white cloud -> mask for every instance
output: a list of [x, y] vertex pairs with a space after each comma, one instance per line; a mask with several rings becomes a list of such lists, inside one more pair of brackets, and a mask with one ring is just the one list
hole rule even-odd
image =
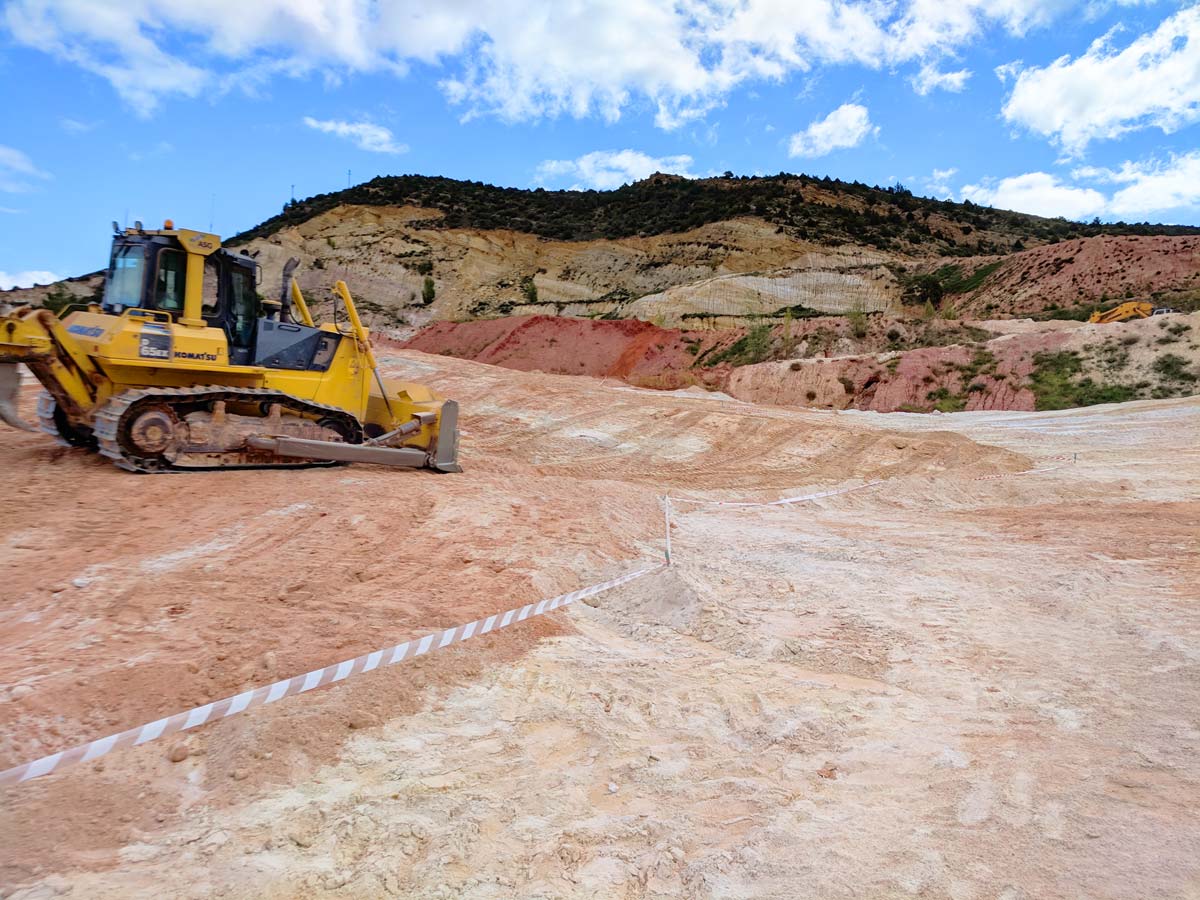
[[987, 182], [963, 187], [961, 193], [963, 198], [982, 205], [1051, 217], [1061, 216], [1072, 220], [1104, 213], [1108, 199], [1097, 190], [1064, 184], [1056, 176], [1042, 172], [1033, 172], [1002, 179], [996, 183]]
[[129, 152], [128, 156], [131, 161], [138, 162], [149, 160], [166, 155], [174, 151], [174, 146], [169, 141], [161, 140], [152, 145]]
[[34, 189], [31, 181], [50, 179], [50, 175], [36, 167], [28, 156], [23, 152], [11, 147], [0, 145], [0, 192], [21, 193]]
[[0, 270], [0, 290], [7, 290], [15, 287], [22, 288], [31, 287], [35, 284], [47, 285], [62, 280], [62, 276], [46, 270], [32, 270], [10, 273]]
[[997, 26], [1015, 34], [1048, 24], [1069, 0], [738, 0], [625, 0], [621, 4], [590, 0], [559, 4], [545, 0], [464, 0], [434, 5], [418, 0], [254, 0], [208, 0], [198, 3], [156, 3], [146, 0], [12, 0], [4, 8], [3, 21], [15, 42], [47, 52], [108, 80], [132, 108], [148, 116], [164, 98], [208, 96], [229, 89], [257, 91], [271, 79], [319, 73], [332, 82], [356, 72], [405, 73], [414, 61], [442, 68], [441, 88], [466, 117], [490, 114], [512, 121], [562, 115], [616, 119], [632, 104], [649, 104], [660, 127], [674, 128], [717, 107], [738, 85], [776, 80], [823, 65], [852, 63], [875, 69], [918, 61], [946, 87], [955, 87], [962, 72], [939, 73], [936, 64]]
[[941, 72], [934, 64], [926, 63], [910, 81], [914, 90], [918, 95], [925, 96], [936, 90], [945, 90], [951, 92], [961, 92], [965, 87], [967, 79], [971, 76], [972, 72], [966, 68], [949, 72]]
[[[1074, 219], [1099, 215], [1105, 218], [1134, 220], [1167, 213], [1200, 210], [1200, 150], [1173, 156], [1166, 160], [1126, 161], [1117, 169], [1088, 166], [1077, 167], [1069, 173], [1076, 184], [1068, 184], [1051, 174], [1036, 172], [998, 180], [986, 179], [979, 184], [965, 186], [961, 192], [962, 198], [986, 205], [1047, 216], [1061, 216]], [[1110, 196], [1093, 187], [1079, 186], [1078, 182], [1119, 186]]]
[[994, 72], [1002, 84], [1006, 84], [1010, 81], [1015, 80], [1025, 66], [1023, 60], [1015, 60], [995, 67]]
[[934, 169], [930, 177], [923, 180], [927, 190], [934, 196], [940, 198], [952, 197], [954, 193], [949, 181], [958, 173], [958, 168], [948, 168], [946, 169]]
[[1087, 166], [1074, 170], [1072, 176], [1078, 179], [1124, 185], [1113, 194], [1107, 206], [1108, 213], [1115, 218], [1131, 218], [1157, 212], [1200, 208], [1200, 150], [1175, 156], [1166, 161], [1125, 162], [1117, 171]]
[[856, 103], [847, 103], [836, 109], [823, 119], [815, 121], [804, 130], [792, 135], [789, 144], [789, 156], [817, 157], [825, 155], [835, 150], [855, 147], [870, 135], [877, 134], [879, 129], [870, 123], [868, 108]]
[[98, 123], [82, 121], [68, 117], [59, 117], [59, 126], [67, 133], [75, 135], [86, 133], [96, 128]]
[[611, 189], [645, 178], [657, 172], [679, 175], [690, 178], [695, 177], [690, 170], [693, 163], [692, 157], [687, 155], [652, 157], [640, 151], [627, 149], [618, 151], [592, 151], [573, 160], [545, 160], [537, 167], [536, 178], [539, 184], [544, 184], [558, 180], [572, 180], [571, 189], [591, 188], [600, 190]]
[[310, 128], [337, 136], [354, 142], [356, 146], [365, 151], [393, 154], [405, 153], [409, 149], [406, 145], [396, 142], [393, 134], [388, 128], [368, 122], [349, 122], [337, 120], [319, 120], [306, 116], [303, 120], [304, 124]]
[[1113, 45], [1113, 31], [1096, 40], [1084, 54], [1073, 60], [1065, 55], [1044, 68], [1030, 68], [1016, 73], [1013, 91], [1002, 108], [1005, 120], [1057, 141], [1069, 154], [1079, 155], [1091, 141], [1115, 138], [1134, 130], [1155, 126], [1167, 134], [1200, 120], [1200, 6], [1191, 6], [1164, 20], [1153, 32], [1143, 34], [1121, 51]]

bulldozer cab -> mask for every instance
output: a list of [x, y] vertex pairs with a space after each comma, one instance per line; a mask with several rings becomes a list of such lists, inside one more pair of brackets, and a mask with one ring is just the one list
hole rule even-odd
[[[291, 320], [286, 292], [280, 302], [264, 302], [257, 293], [258, 265], [252, 257], [222, 249], [216, 235], [173, 228], [169, 220], [162, 231], [147, 231], [137, 227], [114, 235], [102, 306], [103, 311], [117, 315], [136, 309], [165, 313], [178, 328], [217, 328], [225, 333], [229, 365], [325, 372], [333, 358], [342, 334]], [[152, 347], [143, 355], [153, 355]], [[152, 332], [144, 339], [154, 340]]]
[[[202, 256], [203, 266], [189, 264], [189, 252], [179, 237], [170, 233], [125, 233], [114, 236], [102, 307], [104, 311], [118, 315], [131, 308], [164, 312], [185, 325], [200, 325], [222, 329], [227, 336], [230, 364], [252, 364], [261, 309], [257, 291], [257, 264], [249, 257], [218, 249]], [[189, 278], [197, 277], [202, 282], [192, 290], [199, 293], [199, 323], [188, 316]]]

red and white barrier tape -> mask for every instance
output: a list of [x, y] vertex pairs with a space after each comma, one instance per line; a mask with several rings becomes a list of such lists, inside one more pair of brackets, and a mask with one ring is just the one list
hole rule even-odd
[[659, 564], [598, 584], [451, 628], [238, 694], [134, 728], [58, 752], [0, 772], [0, 786], [22, 782], [58, 771], [74, 764], [94, 760], [116, 749], [143, 744], [167, 735], [187, 730], [298, 694], [341, 681], [351, 676], [398, 663], [495, 631], [620, 586], [665, 568], [665, 564]]

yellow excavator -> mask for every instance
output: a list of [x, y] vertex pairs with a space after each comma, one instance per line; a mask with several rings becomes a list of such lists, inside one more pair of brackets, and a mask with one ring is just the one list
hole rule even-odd
[[258, 263], [249, 255], [223, 249], [218, 235], [175, 227], [169, 219], [160, 230], [115, 228], [102, 302], [56, 315], [48, 309], [23, 308], [0, 318], [0, 420], [33, 431], [16, 413], [22, 362], [45, 388], [37, 403], [40, 428], [65, 444], [93, 448], [122, 468], [136, 472], [257, 467], [288, 467], [359, 462], [457, 472], [457, 403], [439, 398], [425, 386], [382, 378], [368, 335], [344, 281], [334, 287], [334, 321], [317, 325], [293, 274], [298, 260], [288, 260], [278, 301], [262, 299], [257, 292]]
[[1089, 324], [1107, 324], [1145, 318], [1172, 313], [1174, 309], [1162, 307], [1156, 308], [1151, 303], [1144, 301], [1127, 301], [1111, 309], [1103, 311], [1095, 310], [1088, 319]]

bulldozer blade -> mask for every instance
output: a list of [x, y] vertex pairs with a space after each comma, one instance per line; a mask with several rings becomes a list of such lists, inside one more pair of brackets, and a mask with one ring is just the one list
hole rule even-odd
[[286, 457], [348, 462], [372, 463], [390, 466], [420, 468], [427, 465], [429, 457], [425, 451], [411, 448], [391, 448], [279, 436], [251, 436], [245, 441], [249, 448]]
[[458, 442], [458, 402], [448, 399], [443, 404], [441, 411], [438, 440], [432, 456], [430, 467], [437, 471], [445, 473], [460, 473], [462, 469], [457, 460]]
[[17, 413], [17, 403], [21, 381], [17, 363], [0, 363], [0, 420], [14, 428], [32, 432], [37, 432], [37, 428], [22, 420]]

